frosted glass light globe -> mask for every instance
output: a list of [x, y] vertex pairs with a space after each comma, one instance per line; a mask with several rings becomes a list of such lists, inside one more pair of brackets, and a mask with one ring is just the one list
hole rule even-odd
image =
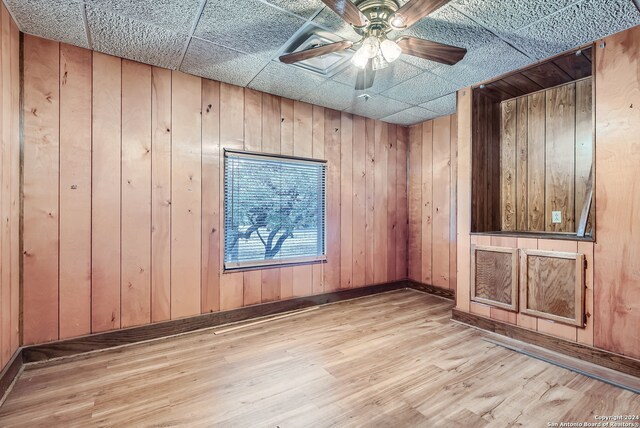
[[374, 58], [378, 53], [380, 48], [380, 44], [378, 39], [374, 36], [369, 36], [364, 40], [360, 49], [365, 52], [368, 58]]
[[372, 61], [372, 69], [375, 70], [380, 70], [385, 68], [389, 66], [389, 64], [385, 59], [385, 58], [381, 51]]
[[386, 61], [391, 62], [395, 61], [399, 57], [402, 52], [402, 50], [398, 44], [392, 40], [386, 39], [380, 44], [380, 49]]
[[369, 60], [368, 54], [361, 48], [353, 55], [351, 60], [352, 64], [359, 68], [364, 69], [366, 66]]

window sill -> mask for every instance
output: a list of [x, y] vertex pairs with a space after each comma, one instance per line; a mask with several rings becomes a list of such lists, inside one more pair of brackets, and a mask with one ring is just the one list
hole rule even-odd
[[327, 263], [326, 258], [317, 260], [309, 261], [295, 262], [264, 265], [250, 266], [246, 266], [235, 268], [224, 268], [222, 273], [226, 274], [251, 271], [272, 269], [290, 267], [299, 266], [320, 264]]

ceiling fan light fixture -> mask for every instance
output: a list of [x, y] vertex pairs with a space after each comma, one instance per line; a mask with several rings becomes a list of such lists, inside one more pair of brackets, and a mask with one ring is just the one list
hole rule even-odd
[[352, 64], [358, 68], [363, 69], [365, 68], [370, 58], [369, 57], [367, 53], [367, 52], [362, 49], [360, 49], [354, 53], [351, 60]]
[[398, 59], [402, 52], [402, 50], [399, 45], [395, 42], [386, 38], [380, 45], [380, 50], [384, 58], [388, 63], [393, 62]]
[[393, 14], [390, 18], [389, 20], [389, 24], [393, 29], [397, 30], [402, 29], [406, 27], [406, 20], [401, 15], [397, 14]]
[[380, 43], [377, 37], [373, 36], [368, 36], [363, 42], [361, 47], [358, 51], [363, 51], [367, 56], [369, 58], [374, 58], [378, 53], [380, 49]]

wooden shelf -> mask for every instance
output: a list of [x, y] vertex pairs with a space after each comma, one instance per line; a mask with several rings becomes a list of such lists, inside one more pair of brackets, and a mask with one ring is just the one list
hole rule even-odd
[[573, 241], [594, 242], [593, 236], [588, 236], [580, 237], [573, 233], [556, 233], [548, 232], [504, 231], [494, 231], [490, 232], [471, 232], [470, 235], [487, 236], [513, 237], [520, 238], [544, 239]]

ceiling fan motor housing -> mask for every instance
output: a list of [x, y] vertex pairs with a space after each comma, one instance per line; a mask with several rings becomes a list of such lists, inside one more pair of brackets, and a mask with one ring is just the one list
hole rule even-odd
[[393, 30], [389, 23], [390, 18], [392, 17], [399, 8], [399, 4], [394, 0], [364, 0], [356, 4], [358, 8], [367, 19], [368, 21], [367, 25], [360, 27], [354, 26], [354, 28], [360, 35], [364, 36], [369, 35], [380, 36]]

